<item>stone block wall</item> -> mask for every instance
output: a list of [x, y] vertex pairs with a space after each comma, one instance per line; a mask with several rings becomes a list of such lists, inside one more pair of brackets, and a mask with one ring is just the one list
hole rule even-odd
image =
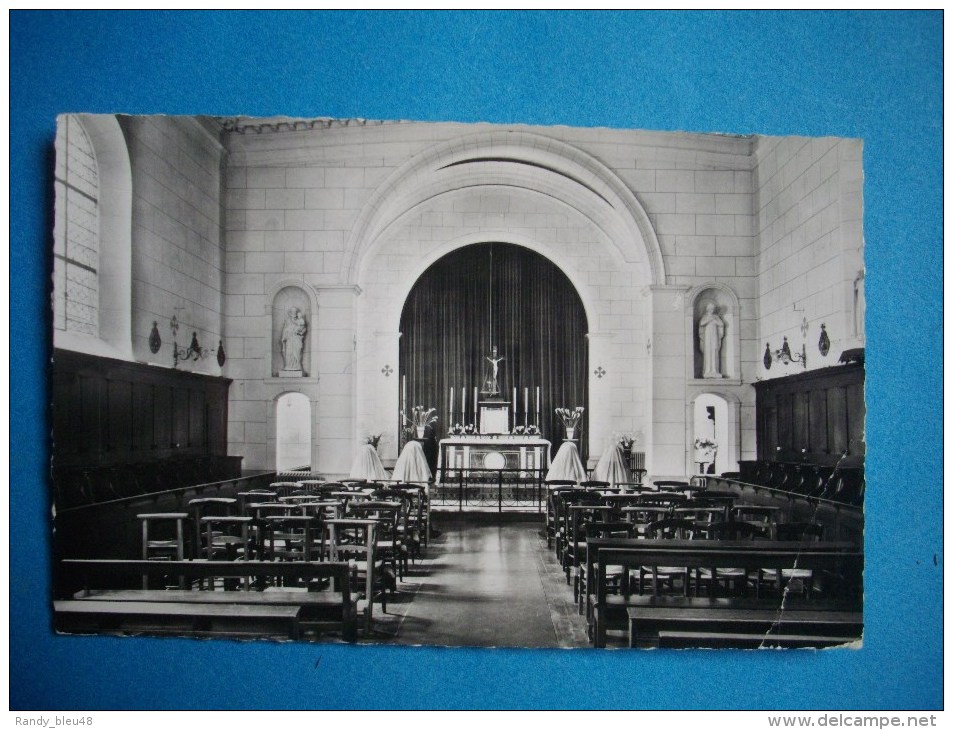
[[[187, 348], [194, 331], [201, 346], [210, 350], [209, 358], [180, 364], [179, 368], [214, 374], [221, 374], [215, 355], [222, 332], [224, 255], [222, 231], [222, 168], [223, 150], [214, 130], [193, 117], [133, 116], [119, 118], [128, 147], [132, 179], [132, 338], [134, 359], [170, 367], [173, 363], [171, 320], [174, 315], [180, 326], [174, 341]], [[163, 347], [155, 354], [150, 351], [148, 341], [154, 320], [157, 324]]]
[[[863, 338], [855, 333], [853, 322], [853, 283], [863, 268], [861, 140], [826, 138], [760, 138], [756, 150], [756, 192], [758, 243], [759, 348], [761, 358], [768, 343], [776, 351], [787, 337], [791, 351], [800, 353], [803, 343], [807, 354], [807, 370], [835, 365], [842, 350], [863, 346]], [[770, 370], [759, 359], [757, 375], [765, 380], [804, 370], [801, 364], [772, 363]], [[830, 353], [824, 358], [817, 348], [823, 322], [831, 342]]]

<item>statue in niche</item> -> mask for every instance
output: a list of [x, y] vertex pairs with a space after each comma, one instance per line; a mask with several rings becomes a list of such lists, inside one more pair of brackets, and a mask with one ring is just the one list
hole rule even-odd
[[705, 305], [705, 311], [698, 323], [699, 348], [703, 356], [703, 370], [702, 377], [707, 379], [720, 378], [724, 377], [720, 369], [721, 346], [725, 328], [725, 321], [715, 312], [715, 305], [710, 302]]
[[281, 331], [280, 342], [284, 366], [282, 373], [293, 376], [301, 376], [303, 368], [302, 359], [305, 337], [307, 330], [307, 322], [304, 315], [298, 307], [292, 307], [288, 310], [286, 320]]

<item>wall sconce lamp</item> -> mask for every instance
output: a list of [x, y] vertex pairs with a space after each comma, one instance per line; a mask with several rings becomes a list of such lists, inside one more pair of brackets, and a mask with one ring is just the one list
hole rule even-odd
[[[190, 344], [187, 348], [178, 346], [175, 339], [179, 326], [176, 316], [173, 317], [169, 324], [173, 334], [173, 353], [174, 367], [177, 367], [180, 361], [197, 361], [201, 359], [206, 359], [211, 352], [206, 348], [201, 347], [198, 341], [196, 332], [193, 332]], [[220, 367], [224, 365], [226, 358], [221, 339], [217, 351], [217, 361]]]
[[806, 368], [806, 348], [802, 343], [802, 349], [800, 353], [792, 353], [786, 336], [784, 337], [782, 347], [779, 349], [772, 351], [768, 342], [766, 346], [763, 358], [763, 363], [766, 369], [770, 369], [773, 361], [776, 360], [786, 365], [792, 363], [801, 363], [802, 367]]

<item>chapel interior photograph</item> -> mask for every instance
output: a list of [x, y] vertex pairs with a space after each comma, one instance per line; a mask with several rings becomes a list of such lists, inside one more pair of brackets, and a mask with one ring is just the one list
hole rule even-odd
[[53, 629], [61, 633], [399, 645], [572, 648], [821, 648], [862, 645], [865, 461], [863, 164], [862, 140], [354, 119], [73, 115], [60, 116], [51, 149], [52, 245], [51, 477]]

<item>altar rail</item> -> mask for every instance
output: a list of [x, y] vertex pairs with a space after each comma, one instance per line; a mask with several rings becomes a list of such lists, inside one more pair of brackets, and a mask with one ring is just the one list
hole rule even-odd
[[437, 481], [431, 492], [431, 506], [456, 506], [459, 511], [469, 508], [495, 509], [499, 512], [506, 510], [543, 512], [546, 502], [545, 469], [503, 468], [499, 469], [479, 468], [457, 468], [439, 467], [437, 474]]

